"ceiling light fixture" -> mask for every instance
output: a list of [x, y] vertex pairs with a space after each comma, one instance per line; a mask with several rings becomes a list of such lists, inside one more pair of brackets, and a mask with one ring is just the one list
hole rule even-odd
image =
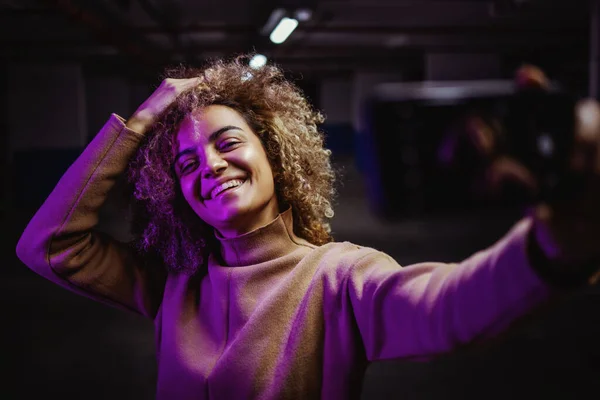
[[270, 39], [273, 43], [278, 44], [283, 43], [296, 28], [298, 25], [298, 20], [293, 18], [283, 17], [276, 26], [273, 30], [270, 35]]
[[249, 62], [249, 66], [254, 69], [259, 69], [263, 67], [267, 62], [267, 58], [265, 55], [259, 54], [255, 54], [251, 59]]

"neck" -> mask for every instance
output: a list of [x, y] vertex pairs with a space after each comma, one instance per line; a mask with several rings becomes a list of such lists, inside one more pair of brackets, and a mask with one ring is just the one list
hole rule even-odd
[[219, 232], [214, 232], [221, 245], [220, 254], [221, 262], [226, 266], [247, 266], [265, 262], [284, 256], [295, 250], [301, 245], [311, 245], [304, 240], [297, 237], [293, 232], [293, 216], [291, 208], [286, 211], [278, 215], [269, 223], [251, 231], [234, 237], [225, 237]]
[[255, 212], [247, 213], [215, 229], [219, 236], [223, 238], [235, 238], [244, 235], [269, 224], [277, 218], [280, 213], [279, 208], [276, 202], [270, 202], [261, 209]]

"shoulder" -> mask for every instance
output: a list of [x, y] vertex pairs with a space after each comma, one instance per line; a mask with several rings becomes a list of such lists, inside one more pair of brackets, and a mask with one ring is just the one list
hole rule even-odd
[[392, 264], [397, 267], [400, 267], [393, 258], [384, 252], [368, 247], [362, 246], [349, 242], [332, 242], [313, 249], [313, 255], [324, 261], [323, 268], [329, 270], [334, 269], [338, 271], [348, 271], [354, 267], [357, 266], [375, 263]]
[[350, 287], [358, 285], [362, 282], [378, 280], [381, 274], [388, 274], [402, 269], [400, 265], [390, 256], [383, 252], [369, 247], [362, 246], [349, 242], [332, 242], [314, 249], [308, 257], [315, 270], [315, 278], [322, 282], [325, 292], [332, 296], [348, 291]]

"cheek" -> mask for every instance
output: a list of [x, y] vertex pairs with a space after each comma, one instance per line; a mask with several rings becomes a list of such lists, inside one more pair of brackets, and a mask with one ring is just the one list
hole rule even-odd
[[190, 204], [195, 200], [195, 193], [193, 181], [192, 179], [185, 179], [180, 182], [182, 194], [186, 201]]
[[255, 152], [254, 157], [256, 164], [260, 165], [261, 172], [263, 176], [273, 178], [273, 173], [269, 159], [265, 150], [263, 146], [259, 145]]
[[261, 187], [261, 191], [266, 198], [270, 199], [276, 194], [275, 190], [275, 186], [274, 177], [271, 169], [269, 165], [264, 168], [262, 180], [263, 180]]
[[266, 189], [272, 189], [274, 186], [274, 175], [272, 169], [268, 161], [265, 156], [264, 158], [261, 158], [260, 167], [260, 174], [262, 182], [262, 186]]

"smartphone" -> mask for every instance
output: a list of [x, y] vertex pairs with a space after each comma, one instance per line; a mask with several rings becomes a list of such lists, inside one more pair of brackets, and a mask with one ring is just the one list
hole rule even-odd
[[524, 90], [518, 91], [507, 99], [506, 112], [501, 120], [503, 125], [508, 152], [531, 171], [536, 178], [540, 188], [537, 200], [550, 202], [558, 200], [568, 195], [573, 188], [573, 178], [569, 171], [568, 164], [574, 143], [575, 125], [575, 111], [576, 99], [569, 94], [562, 91], [550, 91], [531, 88]]

